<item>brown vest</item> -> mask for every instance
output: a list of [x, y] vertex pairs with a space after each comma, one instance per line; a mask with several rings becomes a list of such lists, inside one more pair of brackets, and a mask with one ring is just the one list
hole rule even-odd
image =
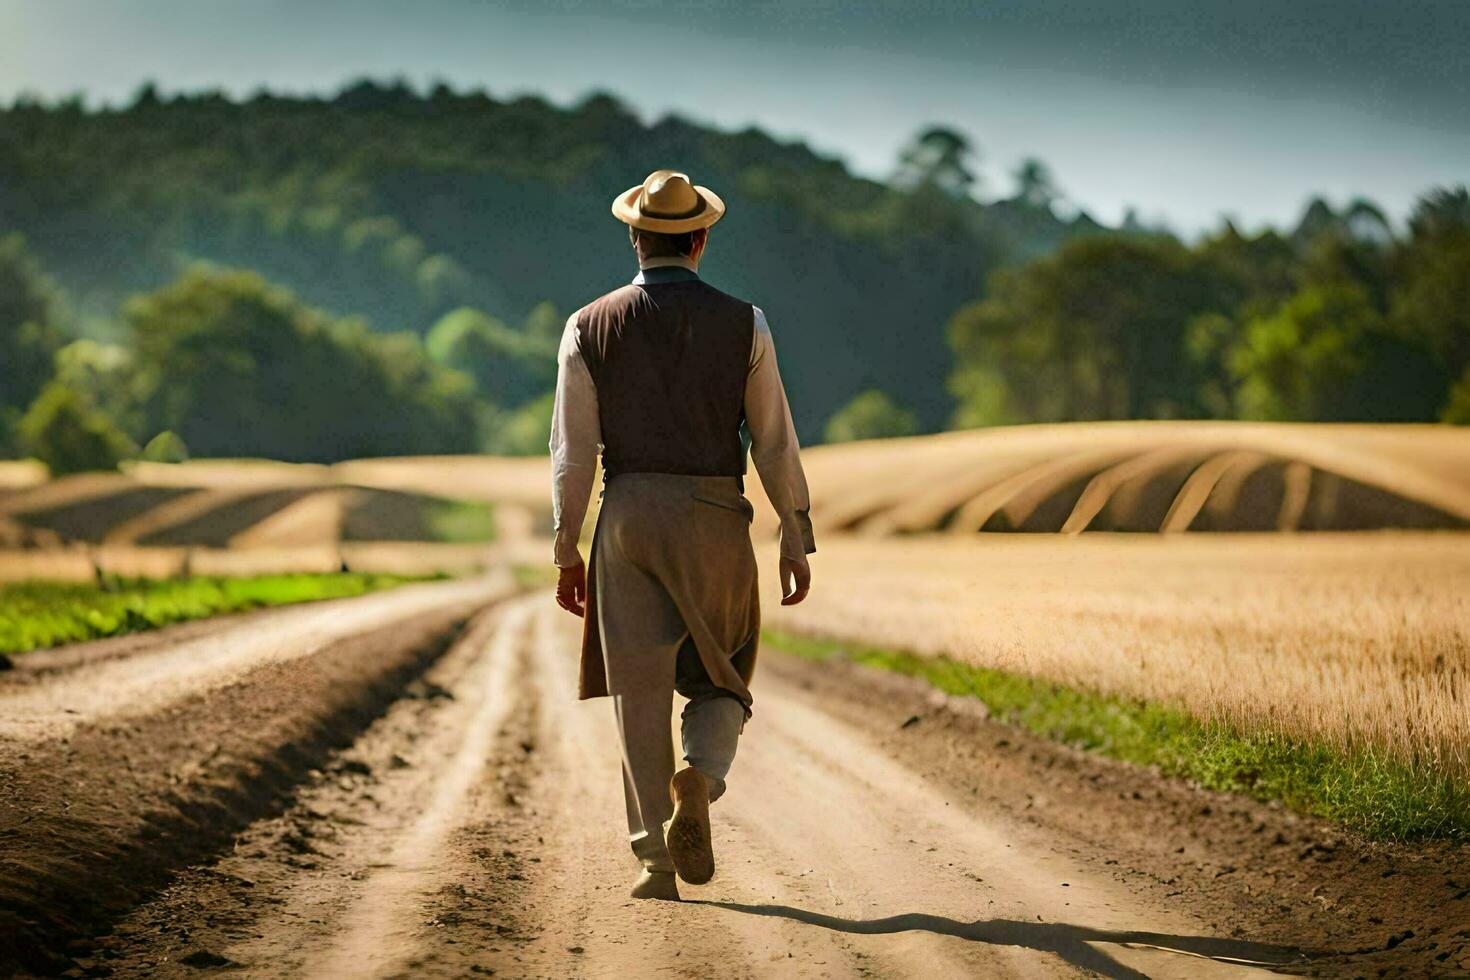
[[601, 424], [605, 478], [626, 472], [743, 476], [746, 457], [738, 429], [744, 420], [744, 394], [754, 333], [753, 305], [722, 292], [692, 276], [686, 279], [628, 285], [607, 294], [582, 309], [576, 319], [582, 354], [596, 387]]

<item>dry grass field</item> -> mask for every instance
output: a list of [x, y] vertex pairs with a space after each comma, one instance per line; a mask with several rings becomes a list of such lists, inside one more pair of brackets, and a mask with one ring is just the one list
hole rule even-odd
[[[804, 451], [816, 529], [880, 536], [935, 531], [1257, 531], [1470, 528], [1470, 433], [1449, 426], [1325, 425], [1212, 422], [1106, 422], [1012, 427], [818, 447]], [[128, 543], [265, 544], [317, 534], [332, 540], [341, 526], [363, 525], [356, 537], [372, 538], [372, 528], [414, 522], [386, 511], [409, 497], [485, 501], [529, 533], [549, 528], [549, 469], [545, 457], [456, 456], [367, 459], [327, 466], [254, 460], [205, 460], [176, 465], [135, 463], [122, 474], [86, 474], [49, 481], [33, 464], [11, 463], [0, 469], [0, 520], [45, 529], [76, 539]], [[757, 534], [773, 532], [769, 511], [758, 507]], [[756, 473], [749, 473], [746, 490], [755, 498], [763, 496]]]
[[813, 559], [816, 587], [800, 607], [767, 606], [767, 620], [785, 629], [929, 654], [946, 654], [967, 663], [1035, 676], [1080, 688], [1181, 707], [1202, 718], [1227, 721], [1247, 731], [1269, 731], [1348, 748], [1373, 747], [1402, 760], [1470, 777], [1470, 535], [1399, 532], [1370, 534], [1266, 535], [1096, 535], [1077, 538], [1027, 535], [925, 536], [896, 541], [827, 535]]
[[407, 574], [466, 573], [484, 568], [494, 558], [490, 551], [502, 525], [511, 538], [524, 537], [530, 521], [513, 505], [497, 516], [490, 496], [468, 502], [444, 493], [424, 494], [351, 483], [338, 468], [254, 460], [209, 460], [177, 465], [139, 463], [122, 472], [80, 474], [47, 481], [35, 467], [9, 463], [0, 469], [0, 582], [35, 578], [89, 580], [100, 571], [123, 576], [169, 577], [182, 574], [229, 575], [335, 571], [345, 565], [357, 571]]
[[903, 440], [864, 442], [822, 447], [805, 454], [817, 529], [853, 531], [870, 537], [938, 530], [963, 534], [979, 531], [1236, 531], [1355, 530], [1391, 527], [1470, 528], [1470, 432], [1446, 426], [1281, 424], [1222, 422], [1100, 422], [971, 430]]
[[[810, 448], [803, 452], [818, 532], [846, 531], [876, 537], [940, 530], [963, 535], [978, 531], [1305, 531], [1398, 528], [1470, 529], [1470, 433], [1436, 425], [1298, 424], [1215, 422], [1102, 422], [1010, 427]], [[332, 478], [353, 485], [491, 501], [527, 515], [536, 529], [547, 528], [549, 471], [544, 458], [407, 457], [342, 463], [330, 469]], [[775, 529], [768, 509], [757, 506], [757, 535], [769, 536]], [[759, 501], [763, 492], [753, 470], [747, 477], [747, 492]]]
[[[1130, 422], [1027, 426], [820, 447], [805, 452], [820, 550], [815, 559], [818, 587], [806, 605], [772, 614], [795, 628], [927, 652], [1110, 693], [1152, 699], [1240, 725], [1387, 749], [1396, 756], [1470, 773], [1470, 536], [1454, 532], [1470, 526], [1470, 434], [1453, 427]], [[330, 466], [227, 460], [131, 466], [126, 474], [87, 474], [41, 483], [34, 467], [9, 463], [0, 497], [0, 523], [25, 546], [0, 560], [0, 577], [86, 577], [96, 562], [122, 574], [228, 573], [355, 568], [412, 573], [470, 568], [491, 557], [484, 546], [430, 542], [434, 501], [465, 500], [493, 503], [499, 557], [537, 562], [549, 554], [549, 474], [545, 458], [419, 457], [356, 461]], [[768, 543], [775, 531], [770, 510], [757, 498], [756, 540]], [[1132, 534], [1098, 532], [1187, 530], [1320, 533]], [[984, 531], [1062, 531], [1068, 534], [993, 534]], [[763, 495], [752, 472], [747, 493]]]

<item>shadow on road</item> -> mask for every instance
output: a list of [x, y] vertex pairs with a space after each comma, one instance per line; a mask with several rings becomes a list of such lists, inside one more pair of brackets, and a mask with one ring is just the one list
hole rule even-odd
[[1070, 964], [1119, 980], [1147, 980], [1146, 976], [1125, 965], [1090, 944], [1105, 943], [1153, 948], [1235, 964], [1276, 968], [1302, 965], [1308, 957], [1300, 950], [1289, 947], [1218, 938], [1129, 931], [1111, 931], [1070, 924], [997, 919], [966, 922], [932, 914], [910, 913], [875, 919], [853, 920], [783, 905], [754, 905], [717, 901], [697, 900], [690, 902], [754, 915], [781, 917], [845, 933], [869, 935], [921, 931], [995, 945], [1022, 947], [1057, 955]]

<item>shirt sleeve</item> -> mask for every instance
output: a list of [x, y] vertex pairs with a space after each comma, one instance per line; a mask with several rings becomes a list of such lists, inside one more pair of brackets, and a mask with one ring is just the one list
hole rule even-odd
[[763, 310], [754, 307], [755, 329], [745, 393], [745, 414], [752, 441], [751, 456], [763, 487], [780, 520], [780, 552], [783, 557], [801, 557], [816, 550], [810, 518], [809, 492], [799, 455], [799, 447], [786, 396], [778, 370], [773, 340]]
[[553, 516], [555, 533], [553, 561], [559, 567], [571, 567], [583, 562], [578, 545], [595, 477], [597, 458], [601, 449], [600, 420], [595, 386], [580, 349], [576, 318], [574, 313], [567, 321], [558, 351], [558, 372], [549, 445], [551, 455]]

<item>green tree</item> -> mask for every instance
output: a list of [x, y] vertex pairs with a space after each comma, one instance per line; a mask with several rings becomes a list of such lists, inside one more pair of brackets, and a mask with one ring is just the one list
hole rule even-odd
[[487, 422], [482, 451], [493, 454], [519, 456], [546, 455], [549, 451], [549, 437], [554, 404], [554, 393], [549, 392], [516, 409], [492, 413]]
[[1001, 270], [989, 279], [988, 298], [960, 309], [950, 321], [949, 335], [956, 362], [949, 384], [961, 403], [956, 420], [1003, 418], [1025, 422], [1113, 418], [1170, 417], [1200, 413], [1199, 384], [1186, 347], [1186, 323], [1213, 304], [1211, 285], [1184, 246], [1171, 239], [1108, 235], [1071, 240], [1054, 254], [1024, 266]]
[[1016, 199], [1037, 208], [1049, 208], [1058, 196], [1055, 180], [1049, 167], [1039, 159], [1032, 157], [1024, 160], [1015, 172], [1016, 188]]
[[1470, 189], [1463, 185], [1436, 188], [1423, 196], [1417, 201], [1409, 222], [1411, 234], [1417, 240], [1430, 240], [1464, 234], [1470, 227]]
[[1354, 240], [1384, 246], [1392, 244], [1395, 236], [1386, 214], [1377, 204], [1364, 198], [1355, 198], [1343, 217], [1349, 234]]
[[61, 315], [59, 293], [50, 280], [43, 274], [19, 235], [0, 237], [0, 449], [4, 449], [10, 432], [22, 414], [48, 382], [54, 373], [54, 356], [63, 341], [59, 325]]
[[1464, 379], [1470, 371], [1470, 191], [1463, 187], [1433, 191], [1418, 202], [1410, 221], [1410, 237], [1396, 260], [1397, 273], [1390, 303], [1391, 323], [1402, 334], [1428, 347], [1448, 377], [1461, 379], [1454, 394], [1445, 394], [1444, 416], [1447, 421], [1464, 418], [1462, 412]]
[[479, 406], [469, 377], [430, 362], [415, 334], [374, 334], [361, 319], [338, 320], [305, 304], [253, 273], [197, 267], [174, 284], [130, 302], [126, 312], [135, 337], [137, 391], [145, 431], [171, 430], [199, 456], [258, 455], [296, 461], [330, 461], [367, 456], [468, 451], [475, 447]]
[[183, 462], [189, 460], [189, 452], [183, 441], [176, 433], [167, 430], [156, 435], [143, 447], [140, 458], [150, 462], [175, 463]]
[[1220, 232], [1202, 239], [1194, 249], [1195, 265], [1206, 283], [1207, 309], [1186, 325], [1186, 346], [1198, 377], [1200, 404], [1207, 415], [1224, 418], [1236, 417], [1239, 376], [1230, 363], [1249, 323], [1271, 317], [1304, 286], [1350, 285], [1365, 288], [1375, 309], [1383, 304], [1389, 255], [1379, 244], [1347, 235], [1336, 225], [1328, 225], [1314, 238], [1291, 242], [1271, 229], [1253, 236], [1243, 235], [1228, 221]]
[[883, 389], [868, 389], [857, 395], [830, 418], [825, 428], [825, 441], [829, 443], [908, 436], [918, 432], [918, 420], [912, 411], [899, 405]]
[[920, 132], [901, 152], [899, 165], [893, 179], [895, 186], [907, 190], [927, 187], [936, 189], [952, 197], [967, 197], [979, 182], [974, 166], [978, 153], [969, 139], [957, 131], [944, 126], [932, 126]]
[[134, 353], [124, 344], [103, 343], [90, 339], [72, 341], [55, 353], [55, 378], [112, 419], [125, 431], [137, 439], [141, 438], [143, 430], [137, 387]]
[[1231, 367], [1237, 378], [1237, 410], [1240, 417], [1265, 420], [1340, 421], [1400, 421], [1422, 418], [1434, 410], [1446, 383], [1426, 351], [1392, 332], [1362, 285], [1346, 282], [1306, 287], [1270, 315], [1251, 320], [1231, 356]]
[[1441, 420], [1446, 423], [1457, 425], [1470, 425], [1470, 368], [1467, 368], [1449, 392], [1448, 401], [1441, 415]]
[[[901, 188], [853, 175], [842, 162], [751, 127], [731, 133], [670, 116], [649, 124], [601, 93], [564, 108], [533, 97], [494, 98], [482, 91], [388, 81], [350, 84], [335, 99], [256, 92], [237, 100], [215, 93], [141, 92], [130, 108], [101, 109], [31, 100], [0, 109], [0, 208], [7, 226], [23, 231], [86, 324], [102, 323], [130, 296], [155, 290], [177, 278], [181, 256], [258, 271], [266, 280], [291, 287], [306, 305], [339, 313], [370, 310], [374, 327], [423, 332], [449, 311], [466, 306], [507, 317], [548, 298], [565, 311], [631, 275], [631, 257], [605, 212], [608, 191], [674, 159], [727, 198], [731, 215], [711, 240], [709, 276], [721, 289], [758, 298], [786, 322], [808, 325], [785, 349], [782, 365], [805, 381], [793, 405], [799, 434], [815, 442], [828, 416], [864, 385], [870, 364], [885, 365], [884, 384], [917, 412], [925, 429], [941, 425], [953, 406], [941, 384], [949, 359], [938, 325], [978, 292], [986, 274], [1009, 254], [1043, 254], [1068, 235], [1097, 229], [1091, 220], [1064, 221], [1039, 209], [984, 206], [971, 197], [976, 169], [969, 140], [934, 134], [924, 141], [921, 187]], [[156, 431], [128, 420], [124, 426], [141, 440]], [[900, 319], [929, 327], [897, 333], [891, 326]], [[834, 362], [829, 353], [838, 344], [850, 354]]]
[[566, 319], [551, 301], [542, 301], [532, 308], [521, 327], [523, 335], [538, 345], [541, 351], [549, 350], [553, 361], [563, 332]]
[[1239, 338], [1241, 325], [1232, 317], [1211, 309], [1194, 317], [1185, 326], [1186, 351], [1191, 362], [1199, 373], [1198, 397], [1206, 415], [1215, 418], [1233, 418], [1235, 411], [1235, 388], [1237, 379], [1230, 367], [1231, 353]]
[[149, 80], [141, 85], [135, 93], [130, 108], [133, 112], [142, 109], [153, 109], [158, 107], [162, 104], [156, 82]]
[[59, 383], [53, 383], [44, 389], [18, 424], [19, 441], [26, 452], [47, 464], [54, 476], [86, 471], [115, 469], [119, 462], [135, 454], [138, 448], [106, 415], [98, 411], [76, 393]]
[[434, 362], [463, 372], [474, 378], [482, 395], [499, 405], [517, 406], [547, 391], [555, 380], [557, 337], [547, 336], [545, 320], [555, 318], [554, 310], [549, 312], [538, 307], [531, 320], [518, 332], [499, 320], [475, 309], [461, 308], [448, 313], [432, 327], [425, 339], [425, 350]]

